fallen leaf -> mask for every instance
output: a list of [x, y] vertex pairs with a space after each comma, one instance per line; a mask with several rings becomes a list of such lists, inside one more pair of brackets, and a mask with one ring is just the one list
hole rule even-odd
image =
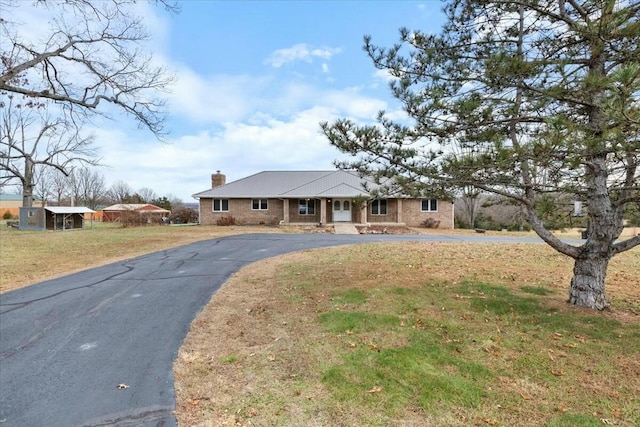
[[565, 375], [565, 372], [561, 370], [551, 370], [551, 373], [556, 376], [561, 376]]
[[494, 426], [498, 425], [500, 423], [497, 420], [488, 418], [483, 418], [483, 421], [488, 424]]

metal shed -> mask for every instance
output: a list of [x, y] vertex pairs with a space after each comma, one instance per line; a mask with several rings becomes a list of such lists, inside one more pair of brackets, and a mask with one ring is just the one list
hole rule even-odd
[[79, 207], [52, 206], [41, 208], [20, 208], [20, 229], [27, 230], [61, 230], [80, 229], [84, 228], [85, 222], [85, 214], [91, 214], [91, 223], [95, 211], [85, 207]]

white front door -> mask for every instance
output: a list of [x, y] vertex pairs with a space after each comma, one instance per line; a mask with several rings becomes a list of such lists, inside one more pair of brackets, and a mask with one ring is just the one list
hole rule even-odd
[[347, 199], [334, 199], [333, 204], [333, 210], [332, 210], [334, 222], [352, 222], [352, 216], [351, 211], [352, 207], [351, 200]]

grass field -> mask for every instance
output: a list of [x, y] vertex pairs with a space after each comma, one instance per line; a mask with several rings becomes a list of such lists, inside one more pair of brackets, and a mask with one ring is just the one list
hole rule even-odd
[[[602, 314], [565, 305], [572, 262], [543, 244], [490, 244], [396, 243], [352, 246], [300, 252], [255, 263], [240, 271], [219, 291], [194, 322], [174, 365], [179, 425], [192, 426], [254, 425], [261, 426], [435, 426], [450, 425], [553, 426], [640, 425], [640, 248], [613, 259], [607, 277], [607, 293], [613, 309]], [[90, 230], [62, 232], [25, 232], [0, 227], [1, 292], [81, 269], [203, 239], [248, 232], [297, 232], [293, 229], [234, 227], [169, 227], [113, 228], [100, 224]], [[575, 237], [575, 230], [562, 237]]]
[[637, 249], [616, 258], [611, 265], [606, 285], [614, 308], [604, 314], [565, 305], [572, 263], [543, 244], [535, 245], [405, 243], [364, 245], [308, 251], [256, 263], [237, 273], [194, 321], [174, 366], [177, 397], [177, 415], [181, 425], [198, 426], [559, 426], [640, 426], [640, 253]]

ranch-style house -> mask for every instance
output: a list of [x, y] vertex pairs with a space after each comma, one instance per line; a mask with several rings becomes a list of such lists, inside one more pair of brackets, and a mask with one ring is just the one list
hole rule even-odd
[[302, 224], [315, 224], [326, 225], [339, 222], [373, 225], [377, 224], [402, 225], [413, 227], [425, 226], [449, 229], [454, 228], [454, 208], [452, 202], [437, 199], [401, 197], [373, 198], [370, 193], [380, 187], [371, 179], [362, 178], [355, 172], [343, 170], [324, 171], [265, 171], [228, 183], [225, 176], [219, 171], [211, 176], [212, 188], [192, 195], [199, 200], [199, 216], [201, 224], [217, 224], [224, 217], [233, 217], [235, 223], [249, 225]]

